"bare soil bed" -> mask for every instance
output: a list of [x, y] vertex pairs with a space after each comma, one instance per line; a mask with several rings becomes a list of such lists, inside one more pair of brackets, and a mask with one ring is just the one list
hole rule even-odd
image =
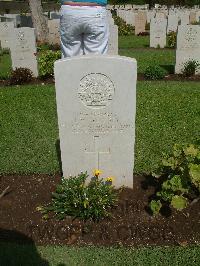
[[[200, 82], [200, 75], [194, 75], [190, 77], [185, 77], [184, 75], [178, 74], [169, 74], [164, 78], [158, 81], [163, 81], [161, 80], [168, 81], [193, 81]], [[42, 85], [55, 84], [54, 78], [52, 77], [45, 79], [37, 78], [35, 78], [30, 82], [22, 85]], [[10, 86], [9, 81], [10, 80], [0, 80], [0, 87], [3, 87]], [[139, 81], [141, 81], [146, 80], [143, 73], [138, 73], [138, 77], [137, 77]], [[20, 86], [19, 84], [18, 86]]]
[[0, 194], [6, 187], [10, 187], [6, 194], [0, 200], [0, 241], [7, 241], [21, 243], [25, 243], [28, 241], [34, 241], [36, 245], [59, 244], [76, 245], [133, 246], [162, 245], [168, 246], [173, 245], [179, 245], [183, 246], [200, 243], [200, 201], [188, 207], [182, 212], [167, 209], [163, 210], [163, 214], [156, 217], [151, 216], [148, 211], [147, 206], [150, 196], [154, 193], [155, 187], [150, 177], [144, 176], [134, 176], [134, 189], [125, 188], [120, 192], [118, 206], [112, 210], [112, 217], [104, 219], [99, 222], [89, 221], [85, 222], [69, 217], [62, 221], [58, 221], [53, 217], [47, 220], [44, 220], [41, 213], [36, 210], [37, 207], [49, 203], [51, 198], [51, 194], [55, 189], [56, 185], [60, 182], [61, 177], [58, 173], [57, 175], [20, 175], [0, 176]]

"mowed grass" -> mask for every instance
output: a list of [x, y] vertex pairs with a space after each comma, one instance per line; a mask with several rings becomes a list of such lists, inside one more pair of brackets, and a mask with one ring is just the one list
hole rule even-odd
[[162, 247], [146, 248], [135, 249], [131, 248], [109, 248], [85, 247], [77, 248], [79, 247], [55, 246], [37, 247], [28, 245], [0, 244], [0, 265], [13, 266], [28, 266], [26, 265], [35, 266], [45, 265], [54, 266], [74, 266], [78, 265], [83, 266], [87, 266], [94, 265], [99, 266], [116, 265], [127, 266], [131, 265], [136, 266], [200, 266], [200, 246], [188, 247], [170, 247], [166, 248]]
[[145, 69], [150, 65], [159, 65], [166, 69], [169, 73], [174, 73], [175, 57], [175, 50], [173, 49], [149, 49], [150, 37], [148, 36], [138, 36], [133, 35], [129, 36], [119, 36], [119, 53], [121, 56], [125, 56], [129, 57], [134, 58], [137, 60], [138, 64], [138, 73], [144, 73]]
[[55, 95], [54, 86], [21, 86], [19, 87], [9, 87], [0, 89], [0, 148], [1, 152], [0, 161], [0, 171], [8, 173], [21, 173], [38, 172], [51, 173], [58, 170], [58, 162], [56, 150], [56, 141], [58, 136], [56, 110]]
[[[0, 89], [0, 148], [1, 152], [0, 161], [0, 173], [53, 173], [59, 171], [58, 148], [57, 142], [58, 138], [58, 133], [56, 109], [55, 92], [54, 86], [39, 86], [33, 86], [8, 87]], [[200, 83], [194, 82], [145, 82], [137, 83], [137, 105], [136, 128], [135, 163], [135, 172], [148, 172], [154, 170], [160, 161], [163, 152], [167, 152], [171, 150], [174, 143], [193, 143], [199, 140], [200, 134], [199, 126], [200, 122]]]
[[144, 73], [146, 69], [149, 65], [157, 65], [161, 66], [167, 70], [170, 72], [168, 73], [173, 73], [174, 69], [175, 61], [175, 51], [170, 49], [166, 50], [158, 49], [148, 50], [146, 49], [142, 50], [126, 49], [123, 49], [119, 50], [119, 55], [134, 58], [137, 60], [138, 66], [138, 73]]
[[147, 48], [149, 47], [150, 37], [148, 36], [138, 36], [132, 35], [130, 36], [119, 36], [118, 41], [119, 49], [123, 49], [140, 48]]
[[8, 77], [10, 73], [12, 68], [11, 66], [12, 62], [11, 64], [11, 58], [9, 54], [2, 54], [4, 55], [0, 56], [0, 79], [4, 79]]

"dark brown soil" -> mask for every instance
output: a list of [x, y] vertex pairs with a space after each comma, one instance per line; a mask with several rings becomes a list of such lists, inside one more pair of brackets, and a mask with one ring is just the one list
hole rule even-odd
[[[194, 75], [190, 77], [187, 77], [183, 75], [179, 74], [170, 74], [168, 75], [159, 81], [163, 80], [166, 81], [193, 81], [199, 82], [200, 80], [200, 75]], [[140, 81], [145, 80], [148, 80], [146, 79], [145, 79], [144, 74], [138, 73], [137, 79]]]
[[42, 217], [41, 213], [36, 210], [36, 207], [46, 204], [50, 201], [51, 195], [60, 179], [59, 175], [54, 176], [46, 175], [36, 175], [24, 176], [10, 175], [10, 176], [0, 176], [0, 194], [6, 187], [11, 186], [7, 194], [0, 199], [0, 241], [14, 241], [19, 243], [28, 241], [25, 239], [32, 239], [36, 244], [43, 245], [51, 244], [102, 245], [123, 245], [127, 246], [154, 245], [183, 245], [200, 243], [200, 201], [187, 208], [182, 212], [165, 210], [163, 216], [152, 217], [146, 209], [149, 197], [154, 191], [154, 187], [149, 178], [136, 176], [134, 178], [134, 189], [124, 189], [120, 194], [118, 207], [113, 209], [111, 218], [103, 220], [97, 223], [93, 222], [83, 222], [78, 220], [74, 220], [70, 217], [63, 221], [59, 221], [54, 218], [45, 221]]
[[[169, 74], [164, 78], [160, 80], [171, 81], [195, 81], [199, 82], [200, 80], [200, 75], [194, 75], [190, 77], [186, 77], [182, 75], [174, 74]], [[54, 84], [55, 82], [53, 77], [46, 79], [35, 78], [30, 82], [25, 85], [43, 85]], [[0, 80], [0, 87], [10, 86], [9, 81], [10, 80]], [[144, 76], [144, 74], [140, 73], [139, 72], [137, 77], [139, 81], [141, 81], [146, 80]]]
[[[49, 78], [43, 79], [39, 78], [35, 78], [31, 81], [28, 83], [26, 83], [27, 86], [27, 84], [29, 85], [33, 85], [31, 84], [35, 85], [33, 84], [39, 85], [54, 84], [54, 82], [55, 82], [53, 77], [51, 77]], [[0, 80], [0, 87], [3, 86], [11, 86], [11, 85], [9, 81], [10, 80]], [[21, 84], [24, 85], [25, 85], [25, 84]]]

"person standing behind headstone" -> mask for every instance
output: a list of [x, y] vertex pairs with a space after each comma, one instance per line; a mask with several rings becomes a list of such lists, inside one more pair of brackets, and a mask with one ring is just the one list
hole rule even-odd
[[80, 0], [73, 0], [71, 1], [61, 0], [61, 4], [62, 4], [60, 12], [61, 15], [60, 20], [60, 30], [61, 44], [62, 58], [88, 54], [92, 53], [97, 54], [106, 54], [108, 49], [109, 25], [108, 27], [107, 13], [106, 8], [107, 0], [87, 0], [87, 2]]

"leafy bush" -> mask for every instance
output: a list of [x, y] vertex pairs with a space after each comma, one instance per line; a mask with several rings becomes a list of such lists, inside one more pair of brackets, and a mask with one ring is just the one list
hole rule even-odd
[[160, 207], [159, 202], [162, 204], [171, 204], [171, 206], [179, 210], [184, 209], [188, 205], [190, 201], [195, 199], [200, 196], [200, 147], [191, 144], [189, 145], [176, 145], [174, 146], [172, 155], [168, 156], [167, 154], [162, 160], [162, 164], [158, 171], [158, 174], [154, 174], [155, 180], [158, 184], [159, 188], [154, 198], [150, 203], [150, 207], [153, 213], [156, 214], [161, 206]]
[[157, 65], [152, 65], [148, 66], [145, 70], [144, 75], [146, 79], [154, 80], [163, 79], [166, 75], [167, 74], [166, 70], [165, 70], [159, 66]]
[[42, 208], [37, 208], [44, 213], [46, 216], [48, 212], [54, 212], [58, 219], [63, 219], [67, 216], [71, 216], [80, 218], [84, 220], [91, 219], [95, 220], [99, 220], [100, 218], [105, 217], [110, 215], [109, 210], [117, 201], [117, 194], [112, 185], [105, 182], [97, 176], [93, 177], [88, 185], [86, 185], [86, 178], [88, 177], [87, 173], [83, 173], [75, 177], [71, 177], [67, 179], [66, 178], [62, 179], [61, 183], [57, 187], [55, 193], [52, 193], [52, 203], [46, 207]]
[[183, 75], [187, 77], [189, 77], [195, 74], [196, 70], [198, 69], [200, 64], [197, 61], [193, 60], [189, 60], [191, 61], [187, 61], [184, 65], [182, 72]]
[[173, 48], [177, 47], [176, 46], [176, 40], [177, 36], [176, 32], [173, 31], [169, 33], [168, 36], [168, 47]]
[[61, 52], [59, 51], [52, 51], [50, 50], [43, 53], [43, 54], [39, 56], [39, 61], [38, 59], [39, 65], [39, 75], [44, 78], [44, 77], [48, 77], [53, 76], [54, 72], [54, 62], [59, 59], [61, 58]]
[[21, 68], [16, 68], [15, 70], [11, 71], [9, 83], [12, 85], [19, 85], [24, 84], [30, 82], [33, 78], [33, 74], [31, 70], [27, 68], [23, 68], [19, 67]]
[[150, 207], [152, 211], [153, 215], [157, 215], [159, 212], [162, 206], [161, 202], [160, 201], [160, 200], [155, 201], [157, 200], [152, 200], [150, 203]]
[[113, 16], [115, 23], [118, 27], [118, 33], [120, 36], [124, 36], [133, 35], [134, 33], [134, 27], [128, 24], [126, 24], [126, 22], [121, 18], [117, 16]]

